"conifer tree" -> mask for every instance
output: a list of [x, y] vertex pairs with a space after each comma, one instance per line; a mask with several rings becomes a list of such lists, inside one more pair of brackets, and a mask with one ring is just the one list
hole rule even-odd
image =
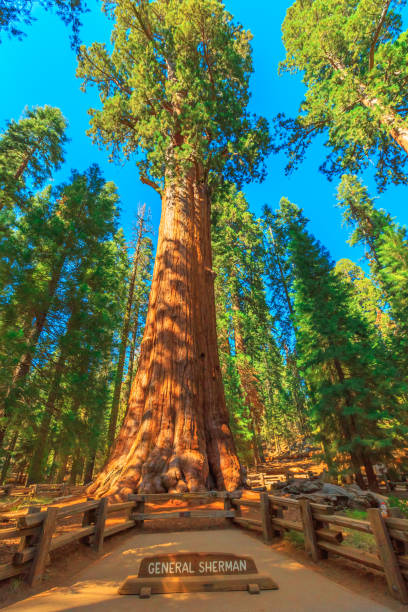
[[24, 115], [18, 122], [13, 120], [9, 122], [6, 129], [0, 136], [0, 209], [18, 204], [24, 208], [25, 204], [24, 198], [27, 186], [37, 188], [41, 187], [60, 166], [64, 159], [64, 146], [67, 140], [65, 133], [67, 124], [59, 108], [47, 106], [31, 109], [25, 109]]
[[243, 480], [228, 422], [217, 349], [214, 292], [210, 236], [210, 179], [223, 176], [240, 182], [263, 177], [262, 160], [270, 145], [266, 122], [249, 114], [247, 107], [249, 97], [248, 82], [252, 69], [249, 33], [235, 23], [218, 0], [116, 0], [111, 3], [115, 18], [112, 53], [96, 42], [89, 49], [81, 48], [78, 74], [86, 86], [97, 85], [102, 101], [102, 110], [92, 110], [92, 134], [95, 141], [110, 148], [114, 157], [130, 157], [136, 154], [141, 180], [159, 192], [162, 198], [162, 216], [147, 320], [127, 415], [107, 465], [89, 493], [122, 497], [135, 490], [150, 492], [197, 490], [209, 487], [234, 490]]
[[[284, 427], [279, 430], [285, 435], [285, 429], [291, 438], [295, 427], [303, 435], [308, 434], [308, 411], [305, 385], [300, 374], [297, 364], [296, 345], [296, 330], [294, 322], [293, 295], [292, 295], [294, 275], [290, 260], [288, 248], [289, 240], [287, 221], [284, 212], [290, 204], [286, 198], [281, 198], [280, 209], [274, 213], [268, 206], [264, 206], [263, 215], [265, 259], [265, 275], [267, 284], [270, 307], [273, 314], [275, 334], [281, 353], [286, 357], [286, 366], [284, 374], [284, 382], [282, 388], [281, 401], [285, 411]], [[297, 222], [303, 226], [307, 223], [299, 209], [292, 211], [292, 215], [297, 215]]]
[[[270, 386], [276, 388], [280, 383], [281, 359], [273, 337], [273, 323], [267, 304], [263, 278], [264, 268], [264, 258], [262, 225], [250, 212], [244, 194], [231, 185], [226, 185], [219, 193], [215, 203], [213, 217], [213, 228], [214, 268], [217, 274], [216, 285], [218, 296], [223, 295], [222, 307], [218, 314], [218, 327], [221, 335], [219, 344], [224, 363], [224, 379], [229, 387], [228, 399], [235, 397], [230, 409], [231, 417], [240, 424], [240, 438], [244, 441], [252, 438], [254, 460], [258, 463], [264, 460], [262, 432], [265, 410], [271, 398], [265, 391], [267, 377]], [[246, 436], [241, 432], [245, 424], [249, 431]], [[229, 350], [232, 343], [233, 351]]]
[[408, 299], [407, 281], [408, 275], [408, 238], [406, 229], [396, 224], [389, 214], [383, 210], [375, 208], [374, 203], [362, 181], [355, 176], [344, 175], [338, 189], [338, 198], [340, 206], [344, 208], [344, 219], [354, 229], [349, 243], [354, 244], [360, 243], [367, 247], [367, 254], [373, 274], [378, 283], [386, 302], [390, 308], [390, 315], [396, 326], [390, 337], [394, 353], [400, 365], [400, 370], [405, 379], [408, 349], [408, 311], [407, 307]]
[[333, 272], [333, 265], [327, 252], [292, 216], [297, 217], [296, 207], [286, 204], [283, 213], [287, 219], [290, 238], [289, 251], [295, 275], [294, 286], [294, 313], [298, 339], [299, 364], [309, 384], [313, 407], [312, 413], [319, 435], [332, 459], [339, 461], [341, 454], [348, 453], [357, 484], [363, 485], [360, 468], [364, 465], [370, 488], [376, 488], [377, 484], [372, 465], [377, 458], [386, 456], [404, 435], [405, 428], [400, 414], [405, 410], [398, 399], [402, 389], [398, 382], [397, 373], [383, 343], [364, 317], [352, 308], [352, 299], [349, 287], [344, 280]]
[[[3, 371], [2, 422], [0, 436], [3, 440], [8, 423], [21, 400], [21, 396], [35, 356], [42, 353], [37, 349], [43, 337], [47, 340], [50, 315], [59, 309], [70, 268], [84, 255], [90, 244], [112, 234], [115, 224], [117, 195], [115, 186], [111, 183], [105, 183], [97, 167], [93, 166], [85, 174], [74, 173], [71, 182], [57, 189], [54, 196], [50, 190], [36, 198], [27, 213], [18, 218], [14, 233], [13, 248], [20, 242], [21, 248], [15, 268], [3, 288], [3, 331], [0, 337], [0, 346], [2, 361], [8, 367]], [[9, 337], [19, 340], [14, 343], [15, 353], [10, 355]], [[5, 256], [1, 264], [7, 268], [8, 260]]]
[[353, 307], [365, 317], [371, 327], [376, 326], [379, 332], [384, 339], [388, 339], [393, 332], [394, 326], [389, 314], [387, 304], [383, 293], [378, 285], [371, 278], [367, 277], [362, 268], [351, 261], [347, 259], [341, 259], [336, 263], [335, 272], [343, 277], [348, 283], [351, 289], [351, 293], [353, 298]]
[[286, 119], [283, 113], [276, 118], [276, 151], [285, 149], [290, 159], [286, 170], [291, 171], [301, 163], [312, 140], [320, 134], [324, 135], [331, 152], [320, 168], [329, 178], [346, 171], [359, 172], [375, 160], [376, 178], [381, 189], [389, 183], [407, 183], [406, 165], [408, 149], [408, 99], [407, 88], [408, 70], [406, 60], [407, 32], [403, 30], [401, 13], [405, 0], [398, 2], [388, 0], [296, 0], [288, 10], [283, 25], [283, 40], [286, 50], [286, 58], [279, 69], [293, 73], [302, 71], [306, 92], [296, 119]]
[[121, 334], [120, 346], [114, 388], [108, 435], [108, 452], [109, 452], [115, 438], [120, 402], [124, 370], [130, 330], [132, 314], [134, 307], [136, 283], [141, 270], [143, 247], [146, 240], [147, 227], [146, 208], [145, 205], [138, 210], [137, 219], [137, 225], [131, 275], [129, 281], [128, 296]]

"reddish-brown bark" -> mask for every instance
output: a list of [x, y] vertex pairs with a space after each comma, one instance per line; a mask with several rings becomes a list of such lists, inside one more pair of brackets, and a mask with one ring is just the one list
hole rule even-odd
[[230, 429], [223, 388], [217, 348], [214, 292], [210, 232], [210, 201], [205, 183], [194, 169], [182, 180], [167, 182], [162, 199], [162, 216], [146, 325], [142, 342], [138, 370], [133, 383], [127, 415], [106, 466], [88, 491], [92, 494], [123, 498], [130, 492], [196, 491], [214, 487], [221, 489], [233, 490], [242, 485], [241, 470]]

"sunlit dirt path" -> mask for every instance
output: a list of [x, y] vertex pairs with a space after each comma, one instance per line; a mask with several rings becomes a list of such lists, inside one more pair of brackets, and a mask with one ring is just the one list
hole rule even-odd
[[[76, 581], [69, 587], [58, 587], [4, 608], [9, 611], [32, 612], [54, 612], [67, 611], [90, 612], [107, 611], [111, 612], [130, 610], [149, 612], [169, 611], [208, 612], [265, 612], [273, 610], [284, 612], [382, 612], [391, 610], [371, 600], [361, 597], [291, 559], [272, 550], [257, 539], [250, 537], [238, 528], [215, 531], [200, 531], [169, 533], [149, 533], [133, 535], [119, 547], [93, 563], [76, 577]], [[117, 590], [120, 583], [130, 574], [137, 574], [140, 561], [144, 556], [168, 552], [226, 552], [249, 555], [254, 558], [259, 572], [269, 574], [281, 587], [276, 591], [265, 591], [258, 595], [251, 595], [245, 592], [154, 595], [149, 600], [141, 600], [136, 596], [118, 596]]]

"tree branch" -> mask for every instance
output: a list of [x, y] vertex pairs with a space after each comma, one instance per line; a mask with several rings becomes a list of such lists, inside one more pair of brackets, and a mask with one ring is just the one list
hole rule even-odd
[[157, 183], [156, 183], [148, 178], [144, 175], [140, 175], [140, 179], [142, 183], [147, 185], [151, 187], [161, 196], [162, 196], [162, 190]]
[[374, 60], [375, 48], [382, 28], [384, 24], [387, 13], [392, 0], [387, 0], [383, 9], [378, 25], [374, 34], [374, 37], [370, 48], [369, 59], [369, 71], [371, 71], [374, 65]]

